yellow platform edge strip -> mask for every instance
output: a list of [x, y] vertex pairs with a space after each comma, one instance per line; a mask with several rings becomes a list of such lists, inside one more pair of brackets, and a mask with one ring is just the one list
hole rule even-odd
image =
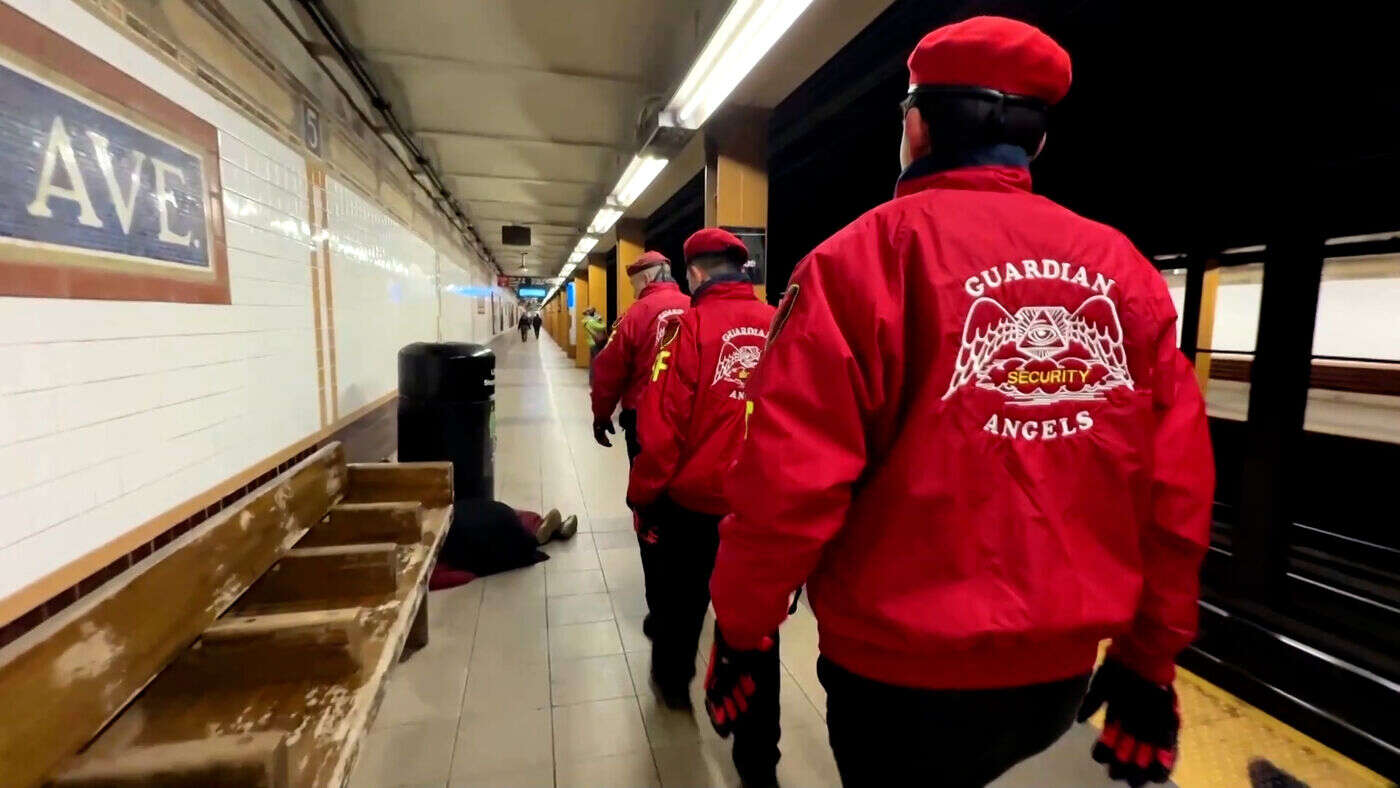
[[[1185, 669], [1178, 668], [1175, 685], [1180, 703], [1182, 719], [1180, 754], [1171, 779], [1181, 788], [1250, 788], [1248, 769], [1250, 762], [1261, 758], [1312, 788], [1396, 788], [1396, 784]], [[1101, 728], [1104, 714], [1101, 710], [1090, 722]]]

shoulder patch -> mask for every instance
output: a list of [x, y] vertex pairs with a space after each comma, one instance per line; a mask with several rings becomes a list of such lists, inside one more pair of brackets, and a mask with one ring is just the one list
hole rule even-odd
[[775, 314], [768, 335], [765, 347], [771, 346], [776, 340], [781, 330], [792, 312], [800, 292], [800, 285], [793, 283], [786, 289]]
[[663, 322], [658, 345], [658, 349], [664, 349], [671, 345], [679, 334], [680, 328], [680, 322], [678, 318], [670, 318]]

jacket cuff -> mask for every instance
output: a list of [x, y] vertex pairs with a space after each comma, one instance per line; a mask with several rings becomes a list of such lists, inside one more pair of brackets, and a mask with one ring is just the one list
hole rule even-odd
[[771, 638], [772, 632], [761, 632], [757, 633], [740, 628], [736, 628], [717, 621], [716, 626], [723, 635], [725, 643], [735, 651], [757, 651], [762, 649], [765, 641]]
[[1150, 654], [1138, 648], [1129, 638], [1114, 639], [1106, 655], [1116, 660], [1149, 682], [1164, 686], [1172, 685], [1175, 677], [1176, 669], [1174, 656], [1163, 657], [1159, 655]]

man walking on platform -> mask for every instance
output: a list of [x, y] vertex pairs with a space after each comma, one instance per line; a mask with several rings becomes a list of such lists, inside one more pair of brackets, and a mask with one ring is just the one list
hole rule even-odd
[[522, 312], [518, 320], [518, 328], [520, 332], [522, 342], [527, 341], [531, 323], [529, 314], [526, 312]]
[[535, 337], [538, 341], [543, 320], [541, 316], [537, 310], [531, 317], [531, 323]]
[[636, 409], [651, 374], [651, 364], [660, 334], [660, 326], [665, 319], [678, 316], [688, 308], [690, 301], [672, 278], [669, 259], [659, 252], [647, 251], [626, 268], [636, 301], [617, 321], [610, 340], [594, 361], [592, 392], [593, 427], [596, 441], [607, 448], [612, 445], [606, 434], [616, 434], [611, 418], [618, 404], [623, 408], [618, 421], [624, 430], [629, 460], [634, 460], [639, 450]]
[[[1107, 704], [1106, 727], [1092, 755], [1130, 785], [1166, 780], [1174, 762], [1179, 724], [1172, 685], [1175, 658], [1195, 634], [1199, 567], [1208, 543], [1214, 468], [1203, 402], [1192, 366], [1176, 348], [1175, 311], [1161, 276], [1119, 231], [1080, 217], [1030, 191], [1029, 163], [1044, 146], [1048, 110], [1070, 89], [1070, 56], [1035, 27], [1003, 18], [978, 17], [930, 32], [911, 55], [897, 198], [862, 216], [812, 251], [793, 273], [753, 386], [747, 439], [727, 480], [731, 515], [723, 521], [713, 579], [717, 650], [707, 702], [718, 725], [742, 724], [764, 684], [757, 669], [796, 589], [805, 583], [820, 630], [819, 675], [827, 692], [829, 737], [844, 785], [980, 786], [1056, 741], [1074, 721]], [[1098, 644], [1112, 637], [1107, 660], [1090, 681]]]
[[[725, 230], [710, 228], [697, 232], [684, 243], [693, 308], [666, 324], [638, 415], [642, 446], [629, 479], [628, 502], [639, 514], [644, 541], [651, 542], [655, 564], [649, 599], [653, 620], [651, 677], [661, 700], [671, 708], [690, 708], [689, 685], [694, 673], [700, 633], [709, 603], [709, 580], [717, 548], [719, 520], [731, 509], [723, 493], [723, 483], [744, 436], [748, 382], [761, 357], [774, 310], [758, 298], [743, 268], [750, 255], [741, 240]], [[767, 691], [746, 700], [750, 714], [735, 730], [734, 762], [746, 786], [773, 785], [779, 756], [778, 681], [780, 669], [775, 645], [755, 667]]]
[[[607, 434], [616, 434], [611, 417], [620, 402], [622, 410], [618, 420], [624, 431], [629, 462], [634, 462], [641, 449], [638, 433], [637, 407], [651, 378], [652, 363], [664, 322], [679, 316], [690, 306], [690, 298], [681, 292], [671, 275], [669, 259], [657, 251], [647, 251], [626, 268], [636, 301], [615, 323], [611, 337], [593, 361], [590, 380], [595, 440], [602, 446], [611, 447]], [[641, 528], [640, 521], [634, 515], [649, 612], [652, 608], [655, 571], [654, 551]], [[644, 620], [644, 631], [650, 638], [653, 633], [653, 620], [650, 611]]]

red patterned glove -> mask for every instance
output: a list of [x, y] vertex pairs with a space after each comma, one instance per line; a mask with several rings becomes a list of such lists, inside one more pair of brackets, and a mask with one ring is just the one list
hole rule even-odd
[[760, 660], [773, 648], [774, 642], [771, 637], [765, 637], [758, 650], [742, 651], [734, 649], [727, 644], [717, 623], [714, 630], [714, 641], [705, 683], [706, 709], [715, 730], [721, 737], [728, 737], [737, 721], [749, 711], [751, 698], [760, 690], [754, 676], [758, 671], [755, 663]]
[[1096, 671], [1078, 714], [1078, 721], [1084, 722], [1103, 705], [1107, 705], [1105, 727], [1092, 752], [1093, 760], [1107, 765], [1110, 779], [1123, 781], [1136, 788], [1148, 782], [1165, 783], [1174, 766], [1177, 755], [1180, 715], [1176, 694], [1171, 686], [1152, 683], [1110, 657]]

